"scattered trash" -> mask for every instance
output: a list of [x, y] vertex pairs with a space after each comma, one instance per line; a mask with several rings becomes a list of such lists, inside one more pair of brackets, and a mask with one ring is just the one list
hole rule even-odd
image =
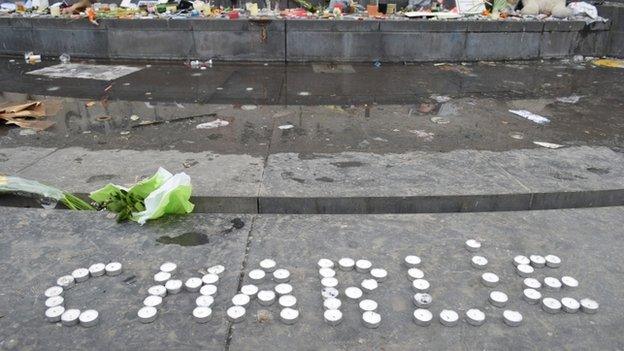
[[290, 124], [284, 124], [286, 125], [281, 125], [277, 127], [282, 130], [286, 130], [294, 128], [294, 125]]
[[520, 140], [524, 139], [524, 134], [520, 132], [511, 132], [510, 131], [509, 136], [514, 139]]
[[246, 90], [247, 91], [252, 91], [255, 89], [251, 87], [247, 87]]
[[574, 55], [572, 59], [573, 62], [578, 63], [584, 62], [584, 58], [583, 55]]
[[421, 103], [418, 109], [419, 112], [424, 114], [429, 113], [435, 109], [435, 105], [434, 104], [426, 103]]
[[64, 54], [60, 55], [59, 60], [62, 64], [66, 64], [70, 62], [71, 58], [69, 54], [63, 53]]
[[85, 103], [85, 105], [88, 109], [89, 108], [95, 105], [97, 103], [94, 101], [89, 101]]
[[39, 198], [40, 202], [44, 208], [54, 208], [59, 201], [72, 210], [95, 210], [92, 206], [79, 198], [69, 193], [53, 187], [31, 180], [10, 176], [0, 176], [0, 193], [10, 193], [23, 196], [35, 196]]
[[581, 96], [576, 95], [572, 95], [567, 97], [562, 97], [556, 98], [556, 101], [563, 103], [568, 103], [573, 104], [577, 103], [580, 100]]
[[112, 184], [108, 184], [102, 188], [91, 193], [90, 198], [109, 211], [117, 214], [117, 221], [133, 220], [142, 225], [148, 220], [159, 218], [167, 214], [186, 214], [192, 212], [194, 205], [189, 201], [192, 189], [189, 175], [182, 173], [173, 175], [163, 168], [159, 168], [156, 174], [150, 178], [142, 181], [129, 188]]
[[23, 128], [32, 129], [38, 131], [44, 130], [49, 128], [56, 123], [52, 121], [44, 120], [45, 116], [51, 116], [57, 113], [60, 109], [60, 103], [57, 101], [28, 101], [15, 105], [13, 105], [0, 108], [0, 120], [4, 120], [6, 124], [13, 124]]
[[468, 76], [474, 76], [474, 75], [471, 69], [467, 67], [463, 66], [448, 64], [443, 64], [441, 65], [437, 68], [443, 71], [447, 71], [454, 72]]
[[215, 120], [210, 122], [209, 122], [198, 124], [195, 129], [211, 129], [225, 126], [229, 125], [229, 122], [224, 120], [218, 119]]
[[39, 63], [41, 62], [41, 55], [36, 55], [32, 52], [28, 52], [24, 54], [25, 62], [30, 64]]
[[440, 124], [447, 124], [451, 121], [443, 117], [435, 116], [437, 117], [432, 117], [430, 120], [435, 123]]
[[574, 16], [579, 16], [586, 15], [592, 19], [598, 19], [598, 12], [596, 7], [586, 2], [579, 1], [577, 2], [573, 2], [569, 3], [567, 7], [571, 10]]
[[248, 111], [257, 109], [257, 106], [255, 105], [242, 105], [241, 108], [243, 110]]
[[61, 88], [57, 86], [53, 86], [48, 88], [45, 90], [52, 92], [52, 91], [56, 91], [60, 89]]
[[130, 134], [130, 131], [122, 131], [121, 130], [120, 135], [126, 135]]
[[388, 142], [388, 140], [380, 137], [375, 137], [371, 140], [373, 140], [381, 142]]
[[599, 59], [597, 60], [592, 61], [593, 65], [601, 67], [616, 68], [624, 68], [624, 60], [620, 59]]
[[190, 62], [190, 67], [194, 69], [199, 69], [197, 68], [204, 70], [212, 67], [213, 63], [212, 59], [209, 60], [204, 62], [202, 62], [198, 60], [194, 60]]
[[381, 64], [380, 60], [374, 60], [373, 62], [373, 66], [376, 68], [380, 68], [382, 64]]
[[310, 93], [306, 91], [302, 91], [297, 94], [300, 96], [310, 96]]
[[447, 102], [451, 100], [451, 98], [447, 96], [436, 95], [432, 95], [429, 97], [439, 103], [442, 103]]
[[419, 138], [423, 139], [425, 141], [432, 141], [435, 134], [431, 132], [428, 132], [420, 130], [409, 130], [409, 132], [414, 134]]
[[564, 145], [557, 144], [553, 143], [537, 141], [533, 141], [534, 144], [547, 148], [554, 149], [560, 148], [564, 146]]
[[130, 118], [130, 120], [135, 121], [139, 120], [140, 118], [139, 116], [135, 115], [131, 115]]
[[112, 117], [107, 115], [100, 115], [95, 118], [95, 120], [100, 122], [104, 122], [108, 121], [112, 119]]
[[538, 115], [526, 110], [510, 110], [508, 111], [512, 113], [522, 117], [536, 123], [544, 125], [550, 123], [550, 121], [548, 118]]

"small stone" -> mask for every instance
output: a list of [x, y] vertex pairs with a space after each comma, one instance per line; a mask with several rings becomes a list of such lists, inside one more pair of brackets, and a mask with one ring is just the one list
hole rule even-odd
[[355, 265], [355, 261], [353, 259], [349, 258], [341, 258], [338, 262], [338, 264], [341, 270], [346, 271], [352, 270], [353, 269]]
[[186, 290], [190, 292], [198, 292], [202, 286], [203, 282], [201, 278], [196, 277], [192, 277], [188, 279], [187, 280], [184, 285]]
[[382, 282], [386, 280], [388, 275], [387, 271], [385, 269], [379, 268], [374, 268], [370, 270], [370, 274], [372, 278], [376, 280], [378, 282]]
[[257, 294], [259, 290], [259, 289], [256, 285], [250, 284], [246, 284], [248, 285], [243, 285], [241, 288], [241, 293], [246, 295], [250, 297], [250, 298], [254, 298]]
[[427, 280], [423, 279], [417, 279], [412, 282], [412, 290], [415, 292], [426, 292], [430, 289], [430, 284]]
[[67, 309], [61, 316], [61, 323], [65, 326], [73, 326], [77, 324], [78, 324], [81, 311], [78, 309]]
[[562, 284], [559, 280], [559, 279], [552, 277], [545, 277], [544, 280], [544, 288], [549, 291], [558, 291], [562, 288]]
[[481, 310], [477, 309], [470, 309], [466, 311], [466, 320], [468, 324], [475, 326], [479, 326], [483, 324], [484, 324], [486, 316], [485, 315]]
[[334, 288], [338, 285], [338, 281], [336, 278], [330, 277], [332, 278], [325, 278], [321, 279], [321, 285], [324, 287], [334, 287]]
[[563, 276], [561, 279], [561, 283], [563, 288], [570, 290], [574, 290], [575, 289], [579, 286], [579, 282], [574, 278], [570, 276]]
[[562, 261], [561, 260], [558, 256], [552, 255], [548, 255], [544, 257], [546, 262], [546, 266], [550, 267], [551, 268], [556, 268], [560, 267]]
[[99, 315], [98, 311], [91, 309], [89, 310], [83, 311], [79, 316], [79, 322], [81, 326], [86, 327], [92, 327], [96, 325], [98, 323], [99, 319]]
[[261, 261], [259, 265], [260, 265], [261, 269], [268, 273], [271, 273], [275, 271], [276, 267], [276, 263], [274, 260], [270, 259], [265, 259]]
[[165, 284], [165, 288], [167, 289], [168, 294], [176, 294], [180, 292], [183, 284], [181, 280], [173, 279], [172, 280], [168, 280]]
[[195, 308], [192, 313], [194, 320], [198, 323], [205, 323], [209, 321], [211, 319], [212, 315], [212, 309], [209, 307], [201, 307], [201, 306]]
[[156, 319], [158, 312], [156, 308], [152, 307], [145, 306], [140, 309], [139, 310], [137, 314], [140, 322], [143, 323], [150, 323], [154, 321]]
[[259, 303], [264, 306], [269, 306], [273, 304], [277, 295], [271, 290], [262, 290], [258, 292], [257, 297]]
[[62, 296], [58, 295], [57, 296], [53, 296], [46, 299], [45, 304], [46, 308], [49, 308], [57, 306], [64, 306], [64, 299]]
[[515, 266], [524, 265], [530, 265], [531, 260], [527, 257], [522, 255], [518, 255], [514, 257], [513, 262]]
[[586, 313], [591, 314], [593, 314], [597, 312], [599, 308], [599, 304], [595, 300], [587, 298], [584, 298], [580, 300], [581, 310]]
[[489, 296], [489, 301], [493, 306], [500, 307], [504, 307], [506, 304], [508, 300], [508, 296], [504, 292], [498, 291], [492, 291]]
[[570, 297], [563, 297], [561, 300], [562, 310], [568, 313], [577, 313], [581, 306], [579, 302], [575, 299]]
[[74, 277], [76, 283], [84, 282], [85, 281], [90, 277], [89, 270], [86, 268], [78, 268], [72, 272], [72, 276]]
[[217, 286], [210, 284], [209, 284], [201, 287], [199, 292], [200, 292], [201, 295], [211, 296], [216, 294], [218, 289]]
[[229, 308], [228, 308], [226, 312], [227, 318], [230, 322], [234, 323], [238, 323], [244, 320], [246, 312], [245, 308], [241, 306], [233, 306]]
[[365, 311], [367, 312], [363, 312], [362, 317], [363, 324], [365, 327], [373, 329], [378, 327], [381, 323], [381, 318], [380, 314], [377, 313], [372, 311]]
[[499, 278], [496, 274], [489, 272], [487, 272], [482, 274], [481, 279], [482, 284], [487, 287], [495, 287], [499, 282]]
[[323, 305], [326, 310], [329, 309], [340, 309], [341, 305], [342, 305], [341, 300], [331, 297], [329, 298], [328, 298], [323, 301]]
[[430, 325], [433, 318], [433, 314], [428, 310], [424, 309], [416, 309], [413, 314], [413, 319], [414, 323], [420, 326], [426, 326]]
[[160, 271], [168, 273], [173, 274], [177, 271], [177, 264], [176, 264], [172, 262], [164, 262], [160, 267]]
[[248, 274], [248, 276], [250, 280], [253, 284], [258, 284], [262, 283], [265, 279], [266, 274], [263, 270], [257, 269], [253, 269], [255, 270], [251, 270]]
[[290, 284], [284, 283], [280, 283], [282, 284], [279, 284], [274, 287], [274, 291], [279, 295], [281, 296], [291, 294], [293, 290], [293, 288]]
[[[219, 281], [219, 277], [217, 274], [213, 273], [208, 273], [202, 276], [202, 280], [203, 284], [210, 285], [216, 285]], [[262, 273], [264, 277], [264, 272], [260, 270], [256, 270]]]
[[154, 307], [158, 307], [162, 305], [163, 299], [162, 297], [154, 295], [150, 295], [145, 298], [143, 302], [144, 306]]
[[472, 239], [470, 239], [465, 242], [465, 248], [470, 252], [474, 252], [478, 251], [481, 247], [481, 243], [479, 241]]
[[517, 311], [509, 310], [505, 310], [503, 313], [503, 319], [505, 324], [509, 326], [514, 327], [519, 326], [522, 322], [523, 318], [521, 313]]
[[531, 262], [531, 266], [535, 267], [536, 268], [542, 268], [546, 266], [546, 261], [544, 257], [539, 255], [530, 255], [529, 258]]
[[65, 312], [65, 308], [62, 306], [53, 306], [55, 307], [48, 308], [45, 313], [46, 319], [47, 321], [52, 323], [56, 322], [60, 322], [62, 314]]
[[542, 294], [538, 291], [532, 288], [527, 288], [523, 290], [523, 299], [527, 302], [531, 304], [535, 304], [539, 302], [542, 298]]
[[542, 284], [536, 279], [534, 278], [525, 278], [523, 281], [523, 285], [527, 288], [536, 289], [534, 290], [540, 289]]
[[118, 275], [122, 273], [122, 264], [118, 262], [109, 262], [105, 267], [106, 275], [113, 276], [114, 276]]
[[248, 305], [250, 301], [250, 297], [247, 295], [240, 293], [241, 294], [236, 294], [236, 295], [232, 297], [231, 301], [233, 305], [238, 306], [242, 306], [244, 307]]
[[559, 301], [553, 298], [547, 297], [542, 299], [542, 309], [547, 312], [550, 313], [554, 314], [559, 312], [560, 311], [562, 306], [560, 302], [561, 301]]
[[358, 306], [361, 312], [370, 311], [376, 311], [378, 305], [376, 301], [369, 299], [364, 299], [359, 302]]
[[57, 285], [61, 287], [65, 290], [70, 289], [75, 286], [75, 281], [74, 277], [70, 275], [66, 275], [61, 277], [57, 279]]
[[362, 290], [356, 287], [347, 287], [345, 290], [345, 295], [350, 299], [355, 300], [359, 300], [362, 296], [363, 295]]
[[280, 321], [281, 321], [285, 324], [290, 325], [296, 323], [299, 318], [299, 311], [295, 309], [286, 307], [288, 308], [283, 308], [280, 312]]
[[279, 305], [284, 308], [292, 308], [296, 307], [297, 303], [297, 300], [295, 296], [291, 295], [284, 295], [279, 297], [278, 302]]
[[211, 307], [214, 303], [214, 297], [209, 295], [200, 295], [200, 296], [196, 298], [195, 302], [197, 307]]
[[361, 282], [361, 286], [363, 290], [367, 292], [371, 292], [377, 289], [378, 285], [377, 281], [373, 279], [365, 279]]
[[334, 266], [334, 262], [331, 260], [325, 258], [321, 258], [317, 263], [319, 268], [333, 268]]
[[155, 274], [153, 278], [156, 283], [164, 283], [171, 279], [171, 273], [165, 272], [159, 272]]
[[321, 295], [324, 299], [333, 298], [331, 297], [335, 298], [339, 296], [339, 292], [336, 288], [326, 287], [321, 290]]
[[355, 262], [355, 268], [357, 272], [362, 273], [368, 273], [370, 270], [372, 266], [372, 264], [370, 261], [363, 259], [361, 259]]
[[516, 271], [519, 276], [527, 278], [530, 274], [534, 273], [534, 269], [532, 266], [528, 265], [521, 264], [516, 267]]
[[479, 269], [483, 269], [487, 266], [488, 262], [488, 261], [485, 257], [481, 256], [473, 256], [471, 260], [471, 265], [475, 268]]
[[286, 283], [290, 281], [290, 273], [288, 270], [284, 269], [278, 269], [273, 272], [273, 280], [278, 283]]
[[320, 268], [319, 271], [319, 276], [322, 278], [331, 278], [335, 277], [336, 273], [335, 270], [334, 270], [330, 268]]
[[55, 296], [59, 296], [63, 294], [63, 288], [59, 286], [53, 286], [45, 290], [44, 294], [47, 298]]
[[103, 263], [94, 263], [96, 264], [92, 264], [89, 268], [88, 267], [89, 273], [92, 277], [96, 277], [104, 275], [106, 272], [105, 267], [107, 266]]
[[333, 326], [337, 325], [341, 323], [343, 314], [340, 310], [336, 309], [327, 309], [324, 313], [324, 319], [326, 323], [332, 326]]
[[412, 281], [416, 279], [420, 279], [424, 278], [424, 272], [421, 270], [417, 268], [409, 268], [407, 272], [409, 281]]
[[430, 307], [432, 303], [432, 297], [430, 294], [426, 293], [416, 293], [413, 297], [413, 302], [416, 307], [421, 308], [425, 308], [425, 309]]
[[404, 263], [406, 267], [411, 268], [415, 267], [421, 264], [422, 261], [421, 261], [420, 257], [419, 257], [415, 255], [409, 255], [404, 258]]
[[212, 274], [220, 275], [221, 274], [225, 271], [225, 267], [222, 265], [216, 265], [212, 266], [207, 269], [207, 273]]

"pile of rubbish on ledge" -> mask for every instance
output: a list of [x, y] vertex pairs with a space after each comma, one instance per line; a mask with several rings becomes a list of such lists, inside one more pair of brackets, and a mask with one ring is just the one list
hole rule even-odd
[[391, 0], [368, 0], [372, 3], [364, 5], [354, 0], [325, 0], [324, 5], [315, 5], [307, 0], [295, 0], [300, 7], [280, 10], [278, 1], [273, 3], [269, 0], [258, 0], [263, 3], [247, 2], [242, 8], [218, 7], [212, 5], [210, 1], [196, 0], [139, 0], [136, 4], [129, 0], [121, 0], [120, 5], [114, 4], [92, 3], [88, 0], [79, 0], [71, 7], [64, 2], [58, 2], [51, 4], [49, 0], [27, 0], [26, 2], [6, 3], [0, 4], [0, 16], [61, 17], [76, 19], [86, 18], [96, 25], [98, 19], [112, 18], [121, 19], [158, 19], [211, 18], [234, 19], [340, 19], [363, 20], [369, 19], [390, 20], [403, 20], [412, 18], [441, 20], [460, 19], [483, 20], [582, 20], [588, 23], [607, 20], [599, 16], [595, 6], [587, 2], [572, 2], [566, 5], [566, 0], [456, 0], [449, 4], [443, 0], [409, 0], [409, 4], [400, 10]]

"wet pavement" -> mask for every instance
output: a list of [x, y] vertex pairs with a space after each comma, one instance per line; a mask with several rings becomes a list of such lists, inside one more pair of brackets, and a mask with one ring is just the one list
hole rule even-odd
[[[586, 62], [576, 63], [568, 61], [452, 64], [384, 65], [379, 68], [364, 64], [344, 65], [319, 64], [299, 65], [240, 65], [217, 64], [205, 70], [193, 69], [181, 63], [139, 65], [135, 62], [126, 64], [143, 68], [139, 71], [112, 81], [71, 78], [51, 78], [27, 73], [59, 62], [48, 62], [32, 65], [2, 57], [0, 64], [0, 104], [35, 99], [61, 100], [61, 108], [53, 118], [57, 125], [34, 135], [14, 127], [0, 126], [0, 147], [30, 146], [57, 147], [81, 146], [87, 149], [172, 150], [187, 152], [209, 151], [224, 154], [245, 154], [264, 157], [274, 153], [291, 152], [306, 154], [356, 151], [382, 154], [415, 151], [449, 151], [466, 149], [500, 151], [539, 147], [532, 142], [541, 141], [570, 146], [606, 146], [619, 151], [623, 146], [624, 70], [597, 68]], [[512, 114], [508, 110], [526, 110], [551, 119], [549, 125], [540, 125]], [[226, 121], [228, 125], [209, 129], [196, 129], [197, 125], [218, 120]]]

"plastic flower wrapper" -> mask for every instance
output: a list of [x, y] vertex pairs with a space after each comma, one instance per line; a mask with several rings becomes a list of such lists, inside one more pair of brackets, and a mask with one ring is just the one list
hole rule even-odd
[[130, 219], [143, 225], [148, 219], [155, 219], [167, 214], [184, 214], [192, 212], [194, 205], [190, 202], [191, 190], [190, 177], [184, 173], [173, 175], [162, 167], [153, 176], [140, 182], [129, 188], [113, 184], [109, 184], [102, 188], [90, 194], [91, 199], [112, 212], [117, 213], [117, 221], [119, 222]]
[[61, 190], [35, 181], [11, 176], [0, 176], [0, 193], [11, 193], [19, 195], [34, 195], [43, 199], [47, 198], [62, 202], [68, 209], [75, 210], [96, 210], [91, 205], [70, 193]]

